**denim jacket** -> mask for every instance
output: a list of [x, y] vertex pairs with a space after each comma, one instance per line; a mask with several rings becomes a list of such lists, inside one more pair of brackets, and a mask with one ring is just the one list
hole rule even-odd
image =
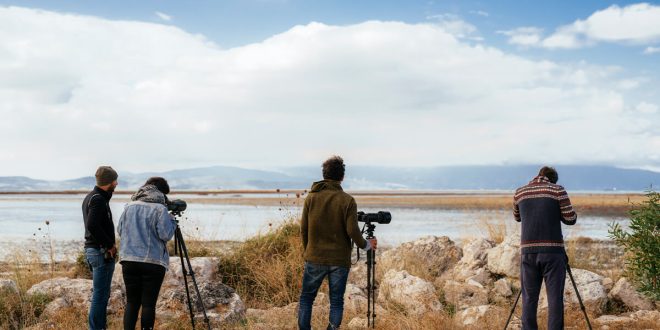
[[173, 217], [169, 214], [165, 205], [160, 203], [146, 202], [137, 200], [127, 204], [119, 220], [117, 230], [120, 237], [120, 244], [119, 251], [120, 261], [129, 261], [150, 263], [160, 265], [168, 269], [169, 263], [169, 254], [167, 250], [166, 243], [173, 237], [175, 229], [175, 223]]

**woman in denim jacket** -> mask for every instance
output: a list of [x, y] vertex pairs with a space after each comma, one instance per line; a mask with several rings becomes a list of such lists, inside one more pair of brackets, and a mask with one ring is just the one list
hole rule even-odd
[[165, 273], [169, 265], [169, 256], [166, 244], [174, 236], [175, 226], [173, 217], [168, 213], [165, 195], [169, 193], [169, 185], [165, 179], [158, 177], [152, 177], [131, 198], [131, 202], [127, 204], [119, 220], [117, 229], [120, 237], [120, 246], [119, 253], [127, 299], [124, 318], [124, 329], [134, 330], [138, 316], [138, 312], [142, 307], [141, 320], [141, 329], [153, 329], [155, 320], [155, 306]]

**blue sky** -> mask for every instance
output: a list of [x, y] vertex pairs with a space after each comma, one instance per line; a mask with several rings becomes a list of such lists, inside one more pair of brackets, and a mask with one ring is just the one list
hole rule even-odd
[[[17, 142], [0, 147], [0, 160], [6, 164], [0, 175], [25, 175], [58, 178], [74, 177], [101, 162], [136, 171], [155, 170], [221, 164], [265, 168], [277, 166], [312, 164], [332, 153], [344, 154], [352, 163], [412, 166], [533, 163], [599, 164], [660, 170], [660, 96], [656, 87], [660, 81], [660, 4], [651, 2], [599, 1], [321, 1], [256, 0], [243, 1], [0, 1], [0, 60], [0, 75], [0, 93], [4, 100], [0, 113], [10, 119], [0, 137]], [[186, 149], [177, 158], [162, 154], [168, 149], [144, 142], [165, 132], [171, 146]], [[45, 160], [54, 166], [45, 174], [38, 163]], [[93, 144], [101, 146], [103, 151], [84, 152]], [[155, 155], [147, 156], [140, 151], [152, 147]]]

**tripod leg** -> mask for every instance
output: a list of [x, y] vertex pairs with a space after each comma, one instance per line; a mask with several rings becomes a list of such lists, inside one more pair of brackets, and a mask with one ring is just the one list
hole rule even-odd
[[376, 271], [375, 250], [371, 250], [372, 255], [371, 262], [372, 266], [371, 277], [372, 275], [371, 284], [372, 312], [372, 323], [371, 321], [372, 328], [375, 328], [376, 310], [376, 297], [375, 295], [376, 283], [375, 279]]
[[504, 330], [506, 330], [507, 329], [513, 315], [517, 305], [522, 293], [522, 288], [521, 288], [517, 296], [513, 306], [511, 310], [505, 325]]
[[182, 272], [186, 294], [188, 307], [191, 321], [192, 329], [195, 329], [194, 313], [193, 310], [189, 292], [187, 276], [188, 276], [188, 271], [184, 262], [184, 257], [182, 243], [183, 243], [182, 239], [182, 235], [179, 226], [175, 230], [175, 253], [178, 254], [181, 262]]
[[566, 268], [573, 287], [579, 302], [580, 306], [581, 309], [583, 313], [589, 330], [592, 330], [592, 325], [591, 327], [590, 321], [586, 312], [586, 309], [584, 305], [581, 297], [578, 291], [577, 285], [576, 284], [570, 267], [567, 262]]
[[371, 281], [372, 277], [371, 274], [372, 268], [370, 255], [370, 251], [367, 251], [367, 262], [366, 260], [367, 268], [367, 288], [368, 304], [367, 315], [368, 327], [372, 327], [371, 320], [371, 306], [372, 296], [371, 298], [372, 290], [372, 285]]
[[[200, 306], [201, 304], [204, 320], [209, 330], [211, 329], [210, 322], [206, 310], [198, 285], [196, 281], [195, 274], [192, 267], [185, 242], [182, 235], [179, 229], [179, 238], [181, 250], [181, 254], [186, 260], [189, 272], [187, 273], [190, 275]], [[186, 289], [187, 294], [189, 293], [187, 284]], [[190, 305], [190, 299], [188, 294], [188, 300]], [[183, 258], [182, 261], [183, 264]]]

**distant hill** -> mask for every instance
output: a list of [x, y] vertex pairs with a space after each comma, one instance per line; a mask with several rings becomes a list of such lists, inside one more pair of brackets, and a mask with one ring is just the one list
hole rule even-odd
[[[432, 167], [399, 167], [353, 166], [348, 168], [344, 188], [351, 190], [384, 190], [399, 189], [422, 190], [512, 190], [530, 180], [538, 171], [539, 166], [521, 165], [519, 166], [454, 166]], [[321, 179], [320, 167], [291, 167], [268, 171], [225, 166], [209, 167], [145, 173], [120, 173], [121, 189], [136, 189], [151, 176], [162, 176], [166, 178], [173, 189], [187, 190], [234, 189], [295, 189], [308, 188], [312, 182]], [[559, 182], [570, 190], [593, 191], [642, 191], [660, 185], [660, 173], [651, 171], [601, 166], [558, 166]], [[90, 176], [70, 180], [56, 181], [39, 180], [26, 177], [0, 177], [0, 191], [44, 191], [88, 189], [94, 185], [95, 179]]]

